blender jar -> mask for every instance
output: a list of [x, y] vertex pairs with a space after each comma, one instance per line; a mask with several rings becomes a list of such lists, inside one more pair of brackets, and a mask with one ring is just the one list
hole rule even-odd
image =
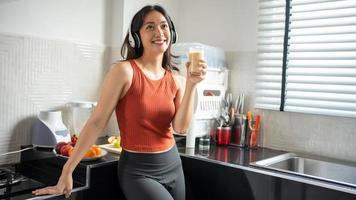
[[89, 118], [91, 114], [94, 110], [96, 105], [96, 102], [78, 101], [74, 101], [76, 102], [70, 102], [65, 105], [68, 109], [69, 114], [68, 117], [68, 126], [71, 133], [71, 135], [75, 135], [79, 136], [80, 132], [86, 123]]

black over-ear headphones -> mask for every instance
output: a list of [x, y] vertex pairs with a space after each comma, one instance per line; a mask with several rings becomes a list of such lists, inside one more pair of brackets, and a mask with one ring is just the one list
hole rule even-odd
[[[141, 44], [141, 42], [139, 36], [137, 32], [133, 33], [131, 31], [133, 19], [129, 27], [128, 34], [128, 39], [129, 43], [132, 48], [140, 48]], [[174, 44], [176, 42], [177, 36], [173, 22], [170, 18], [169, 16], [168, 18], [169, 22], [171, 25], [171, 43]]]

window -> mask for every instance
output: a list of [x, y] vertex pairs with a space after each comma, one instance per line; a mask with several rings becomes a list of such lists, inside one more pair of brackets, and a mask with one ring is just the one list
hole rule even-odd
[[258, 42], [258, 62], [256, 78], [256, 107], [260, 108], [277, 110], [351, 117], [356, 117], [356, 0], [350, 0], [272, 0], [264, 1], [260, 0], [260, 13]]

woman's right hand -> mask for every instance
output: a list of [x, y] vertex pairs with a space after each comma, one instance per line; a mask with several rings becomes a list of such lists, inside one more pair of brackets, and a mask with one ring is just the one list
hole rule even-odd
[[198, 62], [199, 67], [195, 73], [191, 73], [190, 74], [189, 69], [191, 66], [191, 62], [188, 61], [186, 64], [187, 78], [186, 77], [187, 82], [191, 83], [191, 84], [195, 85], [205, 79], [205, 76], [207, 72], [207, 64], [205, 60], [199, 60], [199, 64]]
[[36, 195], [41, 195], [64, 194], [66, 199], [67, 198], [70, 196], [73, 188], [73, 182], [72, 173], [67, 173], [63, 170], [61, 175], [57, 183], [57, 185], [53, 186], [49, 186], [44, 188], [38, 189], [33, 191], [32, 194], [38, 196]]

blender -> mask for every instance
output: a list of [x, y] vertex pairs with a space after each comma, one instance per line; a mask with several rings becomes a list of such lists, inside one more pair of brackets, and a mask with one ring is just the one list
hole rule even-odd
[[59, 110], [49, 110], [45, 111], [39, 111], [38, 118], [34, 124], [32, 128], [32, 144], [35, 146], [47, 148], [52, 148], [59, 142], [70, 142], [71, 138], [69, 131], [63, 123], [62, 118], [62, 112]]
[[69, 115], [68, 114], [67, 122], [71, 135], [76, 135], [79, 137], [80, 132], [86, 123], [89, 118], [91, 114], [94, 110], [96, 105], [96, 102], [82, 101], [75, 101], [71, 102], [68, 102], [66, 105], [67, 110]]

